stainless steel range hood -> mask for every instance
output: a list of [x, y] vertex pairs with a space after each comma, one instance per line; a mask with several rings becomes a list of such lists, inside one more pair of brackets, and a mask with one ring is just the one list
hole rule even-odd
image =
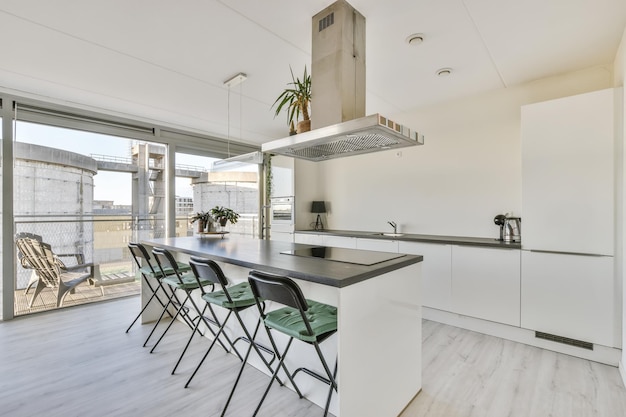
[[424, 141], [423, 136], [378, 114], [372, 115], [317, 129], [267, 143], [262, 146], [262, 151], [315, 161], [320, 161], [335, 158], [416, 145], [422, 145]]
[[314, 161], [321, 161], [329, 159], [397, 148], [424, 144], [424, 139], [422, 135], [379, 114], [365, 116], [365, 18], [344, 0], [339, 0], [312, 17], [312, 60], [311, 77], [312, 81], [311, 122], [313, 130], [263, 144], [261, 151]]

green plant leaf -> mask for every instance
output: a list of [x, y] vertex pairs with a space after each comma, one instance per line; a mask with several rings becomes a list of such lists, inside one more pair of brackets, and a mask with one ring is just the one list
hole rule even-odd
[[301, 114], [304, 120], [309, 120], [309, 113], [308, 109], [311, 99], [311, 79], [305, 66], [302, 79], [296, 77], [290, 65], [290, 73], [293, 80], [286, 85], [290, 86], [284, 90], [277, 98], [271, 107], [276, 107], [275, 113], [275, 117], [279, 115], [283, 109], [287, 109], [287, 124], [289, 125], [293, 122], [297, 122]]

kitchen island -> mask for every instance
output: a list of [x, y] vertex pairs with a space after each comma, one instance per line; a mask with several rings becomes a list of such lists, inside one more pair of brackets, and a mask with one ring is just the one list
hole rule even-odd
[[[421, 389], [421, 310], [420, 293], [421, 255], [400, 255], [388, 260], [379, 261], [381, 252], [358, 251], [343, 253], [357, 258], [347, 258], [350, 262], [320, 258], [280, 253], [313, 247], [309, 245], [232, 237], [225, 239], [202, 239], [195, 237], [148, 239], [144, 245], [162, 247], [176, 253], [182, 262], [192, 255], [207, 257], [218, 262], [229, 279], [234, 283], [246, 280], [249, 271], [253, 269], [276, 274], [286, 275], [296, 280], [307, 298], [334, 305], [338, 308], [338, 333], [321, 346], [330, 363], [338, 356], [338, 375], [339, 393], [333, 397], [330, 410], [334, 415], [344, 417], [397, 416]], [[328, 387], [306, 376], [298, 376], [298, 384], [308, 399], [323, 407]], [[306, 344], [293, 345], [287, 365], [294, 369], [304, 361], [308, 367], [319, 370], [314, 353]], [[254, 325], [258, 313], [250, 309], [245, 311], [247, 325]], [[144, 316], [144, 322], [154, 318], [155, 311]], [[233, 325], [230, 329], [236, 334], [238, 329]], [[257, 362], [250, 363], [265, 371]]]

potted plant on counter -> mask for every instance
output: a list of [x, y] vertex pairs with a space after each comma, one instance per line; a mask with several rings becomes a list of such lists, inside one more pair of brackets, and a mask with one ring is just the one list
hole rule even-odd
[[211, 223], [213, 223], [213, 219], [210, 212], [198, 212], [189, 218], [191, 225], [197, 221], [198, 221], [198, 233], [206, 232], [210, 227]]
[[222, 206], [216, 206], [209, 211], [209, 212], [212, 217], [221, 225], [219, 226], [225, 227], [228, 221], [232, 224], [236, 224], [240, 215], [231, 209], [230, 208], [226, 208]]
[[[297, 122], [297, 133], [305, 132], [310, 130], [310, 126], [309, 107], [311, 99], [311, 78], [305, 66], [304, 73], [302, 79], [295, 77], [290, 66], [290, 70], [292, 78], [292, 82], [288, 83], [288, 87], [280, 94], [271, 107], [276, 106], [275, 117], [279, 114], [284, 107], [287, 111], [287, 121], [291, 131], [293, 128], [293, 123]], [[303, 121], [298, 121], [300, 114], [302, 114]]]

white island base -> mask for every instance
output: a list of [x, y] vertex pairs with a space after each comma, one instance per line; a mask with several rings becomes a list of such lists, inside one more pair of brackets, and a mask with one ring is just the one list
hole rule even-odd
[[[397, 417], [420, 391], [422, 384], [422, 322], [420, 285], [421, 263], [416, 263], [339, 288], [302, 279], [295, 279], [307, 298], [337, 306], [338, 310], [338, 332], [320, 345], [331, 369], [338, 356], [338, 379], [339, 393], [334, 392], [329, 411], [337, 417]], [[324, 374], [313, 347], [295, 340], [285, 362], [291, 371], [303, 366]], [[324, 408], [329, 387], [306, 374], [299, 373], [296, 378], [296, 382], [306, 398]], [[228, 278], [234, 283], [246, 280], [250, 269], [224, 262], [218, 261]], [[253, 329], [259, 313], [254, 307], [244, 311], [242, 316], [249, 329]], [[232, 317], [228, 326], [228, 333], [233, 339], [242, 334], [236, 321]], [[253, 353], [248, 363], [269, 375], [267, 370]], [[144, 322], [156, 319], [154, 307], [142, 317]], [[267, 337], [261, 328], [257, 340], [269, 347]], [[286, 345], [286, 338], [277, 337], [280, 350]], [[285, 389], [274, 383], [270, 395], [275, 395], [278, 390]], [[202, 384], [201, 369], [193, 384]], [[179, 260], [186, 261], [189, 255], [178, 253]], [[238, 343], [239, 352], [245, 352], [246, 344]], [[204, 303], [198, 295], [196, 299], [201, 309]], [[270, 303], [266, 308], [271, 309], [278, 307]], [[143, 302], [148, 301], [144, 291]], [[221, 315], [225, 315], [226, 311], [217, 311]], [[259, 401], [255, 397], [246, 401]], [[234, 401], [238, 400], [236, 391]], [[280, 378], [285, 379], [281, 371]], [[246, 371], [241, 378], [246, 378]], [[207, 360], [212, 360], [211, 354]]]

